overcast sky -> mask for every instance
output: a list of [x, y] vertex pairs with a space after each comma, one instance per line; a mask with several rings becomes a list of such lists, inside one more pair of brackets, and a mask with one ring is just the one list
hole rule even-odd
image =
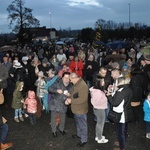
[[[57, 30], [62, 29], [69, 29], [67, 28], [76, 29], [81, 29], [83, 28], [90, 27], [94, 28], [95, 23], [98, 19], [111, 20], [118, 23], [119, 22], [129, 22], [129, 2], [130, 4], [130, 19], [132, 23], [146, 23], [144, 24], [150, 25], [150, 0], [24, 0], [25, 2], [25, 7], [27, 7], [33, 9], [33, 14], [40, 22], [40, 26], [45, 26], [48, 28], [51, 26], [57, 29]], [[8, 28], [9, 22], [7, 19], [8, 13], [6, 10], [7, 6], [14, 0], [0, 0], [0, 33], [4, 33], [12, 31]]]

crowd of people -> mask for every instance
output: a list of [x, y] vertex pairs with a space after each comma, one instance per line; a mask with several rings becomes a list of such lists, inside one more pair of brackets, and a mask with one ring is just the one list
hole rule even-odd
[[[95, 135], [95, 140], [99, 143], [105, 143], [109, 142], [109, 136], [107, 139], [103, 134], [103, 129], [106, 122], [113, 122], [116, 126], [116, 134], [117, 138], [116, 145], [120, 150], [124, 150], [127, 137], [128, 122], [140, 123], [140, 114], [142, 107], [145, 115], [142, 119], [146, 121], [146, 138], [150, 139], [150, 58], [145, 56], [141, 53], [142, 48], [138, 49], [134, 48], [128, 49], [123, 48], [119, 50], [113, 50], [109, 48], [102, 51], [100, 48], [94, 48], [88, 44], [83, 46], [82, 47], [79, 43], [70, 45], [56, 47], [56, 46], [46, 49], [41, 46], [34, 47], [26, 46], [21, 49], [16, 49], [16, 51], [11, 51], [3, 53], [0, 64], [0, 88], [2, 89], [0, 94], [4, 95], [4, 106], [8, 107], [9, 104], [14, 110], [14, 121], [17, 123], [24, 121], [24, 117], [29, 117], [30, 123], [32, 125], [36, 125], [36, 118], [41, 116], [42, 110], [51, 113], [51, 122], [50, 122], [52, 133], [54, 138], [57, 138], [58, 129], [62, 135], [66, 135], [65, 128], [66, 113], [69, 117], [73, 117], [75, 120], [77, 132], [72, 138], [79, 138], [80, 142], [76, 145], [80, 147], [84, 146], [88, 140], [88, 131], [87, 116], [89, 104], [92, 104], [94, 113], [93, 120], [96, 120]], [[6, 143], [6, 137], [2, 134], [0, 139], [1, 145], [1, 149], [7, 148], [12, 146], [12, 143]], [[2, 126], [0, 123], [1, 130], [6, 130], [2, 127], [6, 124], [3, 120]], [[13, 97], [11, 102], [8, 95]], [[7, 136], [7, 131], [4, 132]]]

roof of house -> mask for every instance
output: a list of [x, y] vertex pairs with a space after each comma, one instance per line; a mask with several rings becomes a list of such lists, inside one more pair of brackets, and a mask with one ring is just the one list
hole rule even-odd
[[47, 30], [45, 26], [41, 27], [33, 28], [29, 28], [25, 29], [28, 30], [32, 35], [33, 33], [33, 36], [37, 37], [50, 36], [50, 31], [56, 31], [56, 29], [54, 28], [48, 28]]

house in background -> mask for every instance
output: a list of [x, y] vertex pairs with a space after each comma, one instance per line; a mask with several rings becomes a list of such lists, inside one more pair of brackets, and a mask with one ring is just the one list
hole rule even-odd
[[43, 27], [31, 28], [26, 28], [26, 32], [31, 35], [32, 35], [32, 40], [35, 41], [41, 41], [45, 42], [51, 40], [51, 39], [55, 39], [56, 37], [56, 29], [54, 28], [49, 28], [47, 29], [44, 25]]

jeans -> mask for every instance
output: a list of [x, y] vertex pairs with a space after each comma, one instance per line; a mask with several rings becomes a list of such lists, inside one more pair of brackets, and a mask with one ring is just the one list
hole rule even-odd
[[36, 124], [36, 114], [34, 113], [28, 113], [31, 125], [32, 125]]
[[108, 114], [110, 110], [110, 104], [108, 102], [107, 107], [107, 109], [105, 109], [105, 115], [106, 113], [105, 118], [105, 122], [109, 122], [108, 118]]
[[4, 123], [4, 124], [0, 126], [1, 130], [1, 134], [0, 143], [6, 144], [4, 143], [6, 143], [6, 139], [8, 132], [8, 127], [7, 123]]
[[150, 133], [150, 122], [147, 122], [146, 120], [146, 133]]
[[96, 115], [97, 120], [96, 127], [95, 132], [96, 130], [96, 138], [97, 136], [99, 140], [102, 139], [103, 130], [105, 121], [105, 109], [96, 109], [94, 108], [93, 110], [95, 115]]
[[81, 142], [87, 142], [87, 137], [88, 139], [87, 133], [88, 135], [87, 131], [88, 133], [87, 124], [87, 114], [80, 114], [82, 115], [78, 114], [74, 114], [76, 124], [77, 132], [77, 137], [78, 135], [81, 139]]
[[116, 133], [120, 148], [120, 150], [126, 149], [125, 148], [125, 147], [127, 136], [128, 123], [116, 123]]
[[15, 109], [15, 118], [18, 118], [18, 114], [20, 118], [21, 116], [22, 118], [22, 108], [18, 108], [20, 109]]

